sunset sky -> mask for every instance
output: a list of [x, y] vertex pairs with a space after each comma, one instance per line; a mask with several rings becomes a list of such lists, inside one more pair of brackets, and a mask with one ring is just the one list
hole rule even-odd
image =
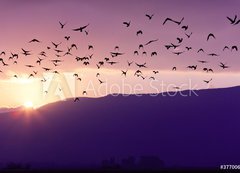
[[[7, 55], [0, 56], [8, 66], [4, 66], [0, 61], [0, 104], [0, 108], [7, 107], [15, 107], [23, 105], [27, 102], [31, 102], [37, 106], [69, 97], [81, 96], [84, 90], [88, 91], [87, 97], [98, 97], [113, 93], [153, 93], [174, 90], [175, 85], [183, 90], [190, 89], [199, 89], [229, 87], [240, 84], [239, 51], [223, 50], [224, 46], [231, 47], [235, 45], [239, 47], [240, 24], [232, 25], [226, 17], [232, 18], [236, 15], [240, 16], [239, 11], [240, 1], [236, 0], [227, 1], [223, 0], [202, 1], [182, 0], [101, 0], [44, 0], [40, 1], [22, 0], [0, 0], [1, 29], [0, 38], [0, 52], [4, 51]], [[145, 80], [133, 75], [138, 69], [135, 63], [142, 64], [146, 62], [147, 68], [141, 68]], [[85, 66], [82, 61], [76, 61], [76, 56], [83, 57], [93, 54], [93, 58], [89, 60], [90, 65]], [[177, 37], [184, 39], [178, 48], [166, 50], [165, 45], [178, 44]], [[61, 57], [57, 57], [52, 42], [61, 43], [57, 49], [62, 50]], [[111, 59], [110, 52], [116, 52], [115, 46], [120, 46], [118, 51], [125, 54]], [[167, 17], [179, 21], [184, 17], [180, 26], [172, 22], [163, 23]], [[70, 55], [62, 56], [73, 43], [77, 45], [78, 49], [73, 48]], [[144, 47], [144, 50], [138, 48], [140, 44], [146, 44], [149, 40], [159, 40]], [[59, 59], [63, 61], [56, 68], [50, 60]], [[90, 24], [83, 32], [77, 32], [72, 30]], [[23, 56], [21, 48], [31, 51], [31, 56]], [[110, 61], [119, 62], [115, 65], [109, 65], [103, 58], [110, 57]], [[20, 55], [18, 59], [9, 59], [11, 53]], [[103, 60], [105, 64], [98, 70], [96, 64]], [[223, 69], [219, 65], [221, 61], [231, 68]], [[186, 68], [186, 66], [198, 65], [196, 71]], [[202, 68], [212, 68], [214, 72], [205, 73]], [[217, 39], [210, 38], [207, 42], [208, 33], [213, 33]], [[155, 14], [150, 21], [144, 14]], [[34, 78], [27, 79], [34, 71], [38, 71]], [[39, 66], [36, 62], [38, 57], [44, 59]], [[121, 70], [128, 70], [126, 79], [122, 74]], [[28, 43], [33, 39], [38, 39], [41, 43]], [[79, 74], [81, 81], [77, 81], [73, 74]], [[136, 36], [137, 30], [142, 30], [144, 34]], [[38, 54], [45, 50], [47, 58]], [[205, 53], [196, 53], [200, 48], [204, 49]], [[217, 57], [207, 56], [211, 53], [217, 53]], [[131, 21], [130, 26], [126, 27], [123, 23]], [[50, 72], [45, 72], [42, 67], [50, 68]], [[62, 30], [59, 21], [66, 24]], [[185, 51], [179, 56], [172, 53]], [[88, 51], [88, 45], [92, 45], [94, 49]], [[206, 64], [199, 63], [198, 60], [206, 60]], [[150, 56], [153, 51], [157, 52], [157, 56]], [[138, 57], [133, 53], [136, 49], [139, 53]], [[158, 70], [159, 74], [153, 74], [152, 70]], [[127, 61], [134, 62], [129, 68]], [[52, 73], [56, 69], [61, 75]], [[187, 30], [182, 29], [181, 26], [188, 26]], [[98, 79], [106, 82], [100, 85]], [[63, 37], [70, 36], [69, 42]], [[211, 80], [207, 85], [203, 80]], [[190, 39], [185, 35], [192, 33]], [[143, 50], [147, 52], [147, 56], [142, 54]], [[189, 52], [186, 47], [193, 47]], [[101, 73], [99, 77], [95, 77], [97, 73]], [[33, 68], [25, 67], [32, 64]], [[172, 72], [173, 67], [178, 69]], [[154, 81], [148, 78], [155, 77]], [[41, 82], [44, 78], [47, 82]], [[12, 63], [16, 60], [17, 64]]]

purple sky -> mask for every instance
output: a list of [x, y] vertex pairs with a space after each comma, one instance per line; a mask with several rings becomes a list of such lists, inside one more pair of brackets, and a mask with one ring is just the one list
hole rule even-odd
[[[127, 1], [105, 0], [101, 1], [97, 0], [46, 0], [42, 1], [18, 0], [4, 0], [0, 2], [1, 30], [0, 51], [6, 51], [6, 56], [0, 56], [10, 66], [6, 67], [0, 66], [0, 70], [4, 72], [0, 76], [0, 86], [9, 89], [9, 85], [5, 84], [15, 75], [22, 76], [31, 74], [33, 70], [38, 71], [36, 78], [42, 78], [43, 69], [40, 67], [47, 67], [58, 71], [62, 73], [67, 72], [75, 72], [86, 67], [80, 62], [76, 62], [75, 57], [78, 56], [82, 57], [93, 54], [93, 58], [87, 67], [94, 71], [98, 62], [104, 60], [105, 57], [110, 57], [110, 51], [114, 51], [114, 46], [119, 46], [124, 55], [117, 57], [111, 60], [119, 62], [114, 66], [107, 64], [98, 72], [102, 73], [102, 80], [118, 80], [122, 79], [121, 70], [130, 70], [132, 74], [138, 69], [134, 63], [131, 67], [127, 67], [127, 61], [133, 61], [140, 64], [146, 62], [148, 68], [148, 72], [144, 72], [143, 76], [152, 77], [154, 75], [149, 72], [153, 70], [165, 71], [155, 76], [161, 80], [173, 79], [165, 83], [173, 83], [179, 85], [189, 79], [198, 84], [200, 88], [206, 88], [205, 84], [202, 80], [217, 79], [212, 81], [211, 86], [218, 87], [225, 87], [239, 84], [238, 78], [239, 66], [239, 52], [227, 50], [223, 51], [224, 46], [239, 46], [239, 30], [240, 24], [235, 26], [231, 25], [226, 16], [233, 18], [235, 14], [239, 15], [240, 1], [220, 1], [214, 0], [210, 1], [172, 0], [135, 0]], [[55, 68], [53, 64], [48, 61], [52, 59], [57, 59], [51, 41], [58, 43], [63, 42], [58, 48], [66, 52], [69, 46], [73, 43], [77, 44], [78, 50], [72, 50], [73, 56], [60, 57], [64, 62], [59, 66]], [[172, 43], [177, 44], [177, 37], [183, 38], [183, 42], [177, 50], [167, 50], [164, 45]], [[148, 55], [142, 57], [142, 51], [138, 49], [139, 44], [143, 44], [154, 39], [159, 39], [158, 41], [149, 45], [144, 48]], [[41, 51], [46, 51], [48, 56], [42, 63], [42, 66], [38, 66], [36, 62], [38, 55]], [[88, 37], [83, 33], [77, 32], [73, 32], [72, 29], [89, 24], [87, 30], [89, 33]], [[185, 18], [180, 26], [170, 22], [166, 23], [163, 27], [162, 23], [168, 17], [178, 21], [183, 17]], [[11, 52], [19, 54], [18, 65], [13, 65], [13, 61], [8, 60]], [[135, 83], [146, 83], [129, 74], [128, 78], [131, 85]], [[215, 74], [207, 74], [201, 70], [205, 67], [214, 69]], [[32, 55], [26, 57], [21, 54], [21, 48], [31, 51]], [[220, 62], [227, 63], [231, 68], [223, 70], [218, 66]], [[217, 39], [210, 39], [207, 43], [206, 38], [209, 33], [214, 33]], [[192, 71], [186, 68], [188, 65], [198, 65], [197, 71]], [[11, 100], [16, 98], [17, 89], [13, 87], [14, 92], [7, 90], [12, 93]], [[39, 39], [42, 43], [27, 43], [34, 38]], [[64, 29], [60, 29], [59, 21], [67, 23]], [[211, 57], [206, 55], [209, 53], [216, 53], [220, 55], [219, 57]], [[130, 27], [126, 28], [123, 24], [124, 21], [131, 21]], [[10, 101], [5, 103], [3, 98], [0, 102], [2, 106], [10, 105]], [[152, 20], [148, 20], [145, 14], [154, 14]], [[182, 55], [178, 56], [171, 52], [185, 51]], [[200, 64], [197, 60], [205, 60], [210, 63], [205, 64]], [[33, 69], [25, 68], [27, 64], [37, 66]], [[136, 32], [141, 29], [144, 35], [136, 36]], [[203, 48], [206, 53], [197, 53], [198, 48]], [[149, 56], [154, 50], [159, 54], [153, 57]], [[82, 82], [93, 80], [93, 77], [86, 77]], [[189, 25], [186, 32], [180, 27], [184, 25]], [[89, 44], [94, 45], [94, 50], [87, 50]], [[186, 51], [185, 46], [192, 46], [192, 51]], [[173, 66], [177, 66], [177, 73], [171, 71]], [[139, 50], [139, 56], [134, 56], [133, 51]], [[64, 40], [64, 36], [72, 36], [69, 41]], [[189, 40], [184, 34], [193, 33]], [[145, 89], [141, 92], [152, 92], [149, 89]], [[12, 105], [20, 104], [23, 100], [21, 100]], [[2, 91], [1, 95], [5, 96], [6, 91]], [[53, 48], [47, 51], [46, 46]], [[96, 71], [88, 72], [94, 75]], [[86, 74], [89, 69], [85, 69]], [[95, 80], [94, 85], [98, 85]], [[234, 75], [232, 72], [238, 72]]]

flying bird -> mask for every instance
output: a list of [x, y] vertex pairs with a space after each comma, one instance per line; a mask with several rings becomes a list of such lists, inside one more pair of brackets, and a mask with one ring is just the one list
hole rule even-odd
[[146, 43], [145, 45], [148, 45], [154, 42], [158, 41], [158, 39], [154, 39], [156, 40], [151, 40]]
[[197, 53], [201, 52], [205, 52], [204, 51], [201, 47], [197, 52]]
[[100, 84], [106, 83], [105, 82], [99, 79], [98, 80]]
[[181, 52], [173, 52], [173, 54], [179, 55], [185, 52], [183, 51]]
[[146, 66], [146, 62], [142, 64], [134, 63], [140, 68], [148, 68]]
[[149, 14], [144, 15], [150, 20], [151, 20], [154, 15], [154, 14], [149, 15]]
[[207, 42], [212, 36], [212, 38], [216, 39], [215, 35], [213, 33], [209, 33], [207, 37]]
[[178, 43], [181, 43], [183, 40], [183, 38], [181, 38], [177, 37]]
[[74, 100], [74, 102], [80, 101], [78, 97], [77, 96]]
[[122, 72], [122, 76], [123, 74], [126, 78], [127, 72], [128, 70], [125, 71], [121, 70]]
[[70, 36], [65, 36], [64, 38], [68, 41], [70, 38]]
[[41, 42], [37, 39], [33, 39], [28, 42], [31, 43], [35, 42], [39, 43]]
[[227, 16], [227, 19], [232, 23], [230, 24], [234, 24], [236, 22], [237, 16], [236, 14], [233, 19]]
[[57, 48], [61, 43], [61, 42], [57, 44], [53, 42], [51, 43], [55, 46], [56, 50]]
[[207, 61], [201, 60], [197, 61], [204, 64], [205, 63], [207, 63]]
[[182, 25], [182, 29], [184, 29], [186, 31], [188, 29], [188, 25], [184, 25], [183, 27]]
[[152, 52], [151, 55], [151, 57], [155, 55], [156, 56], [157, 56], [157, 52]]
[[236, 46], [232, 46], [231, 49], [231, 51], [235, 50], [238, 51], [238, 47]]
[[127, 22], [123, 22], [123, 24], [127, 27], [129, 27], [131, 23], [131, 21]]
[[189, 34], [185, 33], [185, 34], [189, 39], [191, 37], [192, 33], [192, 32]]
[[59, 23], [61, 27], [62, 30], [67, 23], [64, 23], [64, 24], [59, 21]]
[[211, 80], [212, 82], [212, 78], [209, 80], [203, 80], [204, 82], [208, 84]]
[[83, 32], [83, 30], [87, 28], [89, 25], [89, 24], [86, 25], [72, 30], [74, 31], [78, 31]]
[[214, 53], [211, 53], [207, 55], [211, 56], [220, 56], [218, 54]]
[[226, 66], [226, 64], [220, 62], [220, 65], [218, 65], [224, 69], [229, 68], [229, 66]]
[[134, 62], [133, 61], [131, 62], [127, 61], [128, 65], [128, 66], [132, 66], [130, 65]]
[[136, 34], [138, 36], [140, 33], [142, 36], [143, 32], [142, 30], [138, 30]]
[[134, 55], [139, 55], [138, 51], [134, 51]]
[[227, 48], [229, 51], [229, 47], [227, 46], [226, 46], [223, 48], [223, 50], [224, 52]]

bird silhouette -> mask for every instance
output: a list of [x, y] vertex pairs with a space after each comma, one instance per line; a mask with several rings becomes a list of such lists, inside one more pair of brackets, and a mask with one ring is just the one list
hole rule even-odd
[[197, 69], [197, 65], [194, 66], [194, 65], [186, 67], [189, 68], [193, 70], [196, 70]]
[[173, 89], [180, 90], [180, 87], [176, 86], [174, 86]]
[[59, 23], [61, 27], [62, 30], [67, 23], [64, 23], [64, 24], [59, 21]]
[[88, 50], [93, 49], [93, 46], [92, 45], [88, 45]]
[[111, 65], [113, 65], [119, 62], [110, 61], [112, 62], [106, 62], [109, 63]]
[[68, 41], [69, 41], [70, 37], [71, 36], [65, 36], [64, 38]]
[[131, 62], [127, 61], [128, 65], [128, 66], [132, 66], [130, 65], [134, 62], [133, 61]]
[[37, 39], [33, 39], [29, 41], [29, 43], [33, 43], [34, 42], [39, 43], [41, 42]]
[[129, 27], [131, 23], [131, 21], [127, 22], [123, 22], [123, 24], [127, 27]]
[[220, 65], [218, 65], [224, 69], [228, 68], [230, 67], [225, 65], [227, 64], [225, 64], [221, 62], [220, 61]]
[[87, 28], [89, 25], [89, 24], [86, 25], [72, 30], [74, 31], [78, 31], [83, 32], [83, 30]]
[[84, 31], [86, 35], [90, 34], [88, 33], [90, 32], [86, 30]]
[[203, 80], [204, 82], [208, 84], [211, 80], [212, 82], [212, 78], [209, 80]]
[[139, 55], [138, 51], [134, 51], [134, 55]]
[[108, 57], [105, 57], [104, 59], [106, 62], [110, 60]]
[[155, 74], [159, 73], [159, 71], [153, 70], [154, 75]]
[[55, 47], [57, 50], [58, 46], [63, 42], [61, 42], [57, 44], [53, 42], [52, 43]]
[[26, 50], [22, 48], [23, 53], [22, 54], [26, 56], [31, 55], [30, 53], [31, 51]]
[[77, 44], [71, 44], [71, 46], [70, 51], [73, 47], [74, 48], [77, 50], [78, 49], [76, 45]]
[[179, 55], [185, 52], [183, 51], [181, 52], [173, 52], [173, 54]]
[[203, 60], [199, 60], [197, 61], [204, 64], [205, 63], [206, 63], [208, 62]]
[[78, 78], [78, 74], [76, 73], [74, 73], [73, 76], [74, 77]]
[[147, 56], [147, 52], [145, 51], [143, 51], [142, 54], [143, 55]]
[[151, 57], [155, 55], [156, 57], [157, 55], [157, 51], [156, 53], [155, 51], [151, 53]]
[[2, 55], [6, 55], [5, 51], [3, 51], [0, 53], [0, 57]]
[[136, 70], [136, 73], [135, 71], [134, 76], [137, 75], [143, 74], [142, 73], [142, 71], [140, 70]]
[[183, 39], [184, 38], [181, 38], [177, 37], [178, 43], [182, 43]]
[[30, 74], [28, 78], [28, 79], [32, 77], [34, 78], [34, 75], [32, 74]]
[[143, 32], [142, 30], [138, 30], [136, 34], [138, 36], [140, 33], [142, 36]]
[[150, 21], [154, 15], [154, 14], [151, 15], [147, 14], [145, 15]]
[[220, 56], [218, 54], [214, 53], [211, 53], [207, 55], [211, 56]]
[[231, 49], [231, 51], [235, 50], [238, 51], [238, 47], [236, 46], [232, 46]]
[[155, 80], [155, 77], [151, 76], [152, 77], [148, 77], [150, 78], [148, 79]]
[[234, 24], [236, 22], [237, 16], [236, 14], [233, 19], [227, 16], [227, 19], [232, 23], [230, 24]]
[[77, 96], [74, 100], [74, 102], [80, 101], [78, 97]]
[[216, 39], [215, 35], [213, 33], [209, 33], [207, 37], [207, 41], [211, 38], [212, 38]]
[[192, 32], [189, 34], [185, 33], [185, 34], [189, 39], [193, 33]]
[[224, 52], [227, 48], [229, 51], [229, 47], [227, 46], [226, 46], [223, 48], [223, 50]]
[[116, 57], [120, 55], [124, 55], [124, 53], [116, 52], [110, 52], [110, 53], [112, 57]]
[[208, 72], [212, 72], [213, 74], [213, 70], [212, 69], [208, 69]]
[[123, 74], [126, 78], [127, 72], [128, 70], [125, 71], [121, 70], [122, 72], [122, 76]]
[[175, 49], [181, 45], [178, 45], [171, 43], [171, 47], [173, 47]]
[[146, 66], [146, 62], [142, 64], [134, 63], [140, 68], [148, 68]]
[[165, 23], [169, 21], [173, 22], [174, 20], [170, 18], [166, 18], [163, 23], [163, 25], [167, 24]]
[[106, 83], [105, 82], [99, 79], [98, 80], [100, 84]]
[[114, 49], [115, 51], [119, 51], [119, 46], [115, 46]]
[[36, 66], [30, 65], [24, 65], [27, 67], [32, 68]]
[[197, 53], [201, 52], [205, 52], [204, 51], [201, 47], [197, 52]]
[[139, 49], [143, 49], [144, 48], [143, 44], [140, 44], [138, 47]]
[[146, 43], [145, 46], [157, 41], [159, 40], [157, 39], [153, 40], [151, 40]]
[[173, 66], [172, 71], [176, 71], [177, 69], [178, 68], [174, 67]]
[[189, 26], [186, 25], [182, 26], [182, 29], [186, 30], [185, 31], [189, 28], [187, 27]]
[[50, 71], [51, 69], [50, 68], [42, 67], [42, 69], [44, 69], [46, 71]]
[[169, 21], [177, 24], [180, 25], [184, 19], [183, 17], [179, 22], [174, 20], [170, 18], [166, 18], [163, 23], [163, 25], [167, 24], [165, 23]]

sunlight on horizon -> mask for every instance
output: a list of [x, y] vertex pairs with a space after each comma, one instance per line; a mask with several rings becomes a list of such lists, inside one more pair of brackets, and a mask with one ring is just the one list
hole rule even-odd
[[[55, 75], [52, 73], [45, 73], [43, 77], [48, 81], [44, 82], [41, 82], [42, 78], [39, 77], [31, 79], [26, 78], [23, 77], [0, 80], [0, 87], [3, 88], [0, 92], [1, 96], [0, 101], [0, 107], [17, 107], [23, 105], [26, 107], [35, 107], [37, 108], [46, 104], [75, 97], [102, 97], [112, 93], [131, 94], [159, 93], [167, 91], [177, 91], [172, 87], [177, 86], [183, 86], [178, 90], [197, 89], [201, 89], [216, 88], [212, 85], [207, 85], [202, 81], [214, 76], [214, 84], [220, 88], [235, 86], [240, 85], [240, 73], [217, 73], [211, 74], [199, 72], [190, 73], [186, 71], [179, 71], [175, 72], [169, 71], [160, 71], [155, 80], [143, 80], [133, 76], [135, 71], [130, 69], [128, 72], [129, 73], [127, 78], [123, 77], [120, 70], [110, 69], [105, 69], [101, 74], [101, 78], [105, 83], [100, 85], [98, 79], [95, 77], [97, 70], [89, 68], [84, 69], [76, 69], [74, 73], [69, 72], [63, 72], [64, 75]], [[85, 82], [77, 81], [72, 75], [77, 72], [82, 79], [83, 77]], [[152, 72], [151, 70], [145, 70], [144, 73], [146, 76], [150, 76]], [[82, 95], [83, 90], [88, 90], [87, 95]]]

